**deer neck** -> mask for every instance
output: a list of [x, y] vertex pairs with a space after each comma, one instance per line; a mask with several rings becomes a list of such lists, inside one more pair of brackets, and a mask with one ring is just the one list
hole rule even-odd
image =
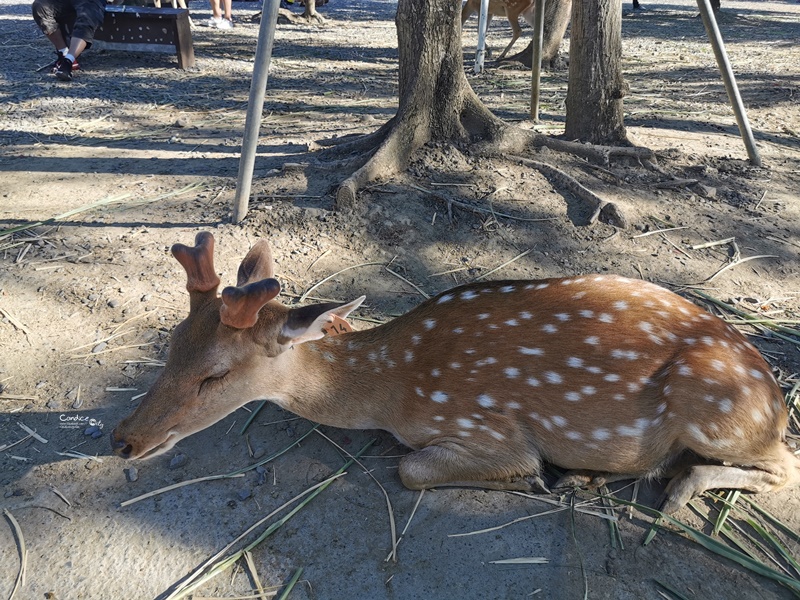
[[265, 382], [265, 388], [272, 391], [270, 398], [278, 405], [298, 415], [320, 423], [346, 429], [370, 429], [375, 428], [393, 430], [391, 413], [399, 409], [402, 384], [395, 368], [396, 362], [389, 358], [387, 347], [368, 331], [329, 337], [296, 346], [283, 352], [277, 359], [283, 363], [269, 370], [282, 374], [280, 382]]

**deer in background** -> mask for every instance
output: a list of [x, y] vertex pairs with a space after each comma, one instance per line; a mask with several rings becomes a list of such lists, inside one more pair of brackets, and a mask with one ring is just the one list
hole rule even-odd
[[176, 244], [171, 251], [187, 272], [191, 312], [174, 330], [165, 369], [134, 412], [120, 423], [110, 437], [116, 453], [125, 458], [152, 457], [167, 451], [183, 438], [206, 428], [250, 401], [265, 398], [305, 418], [340, 428], [387, 430], [413, 450], [399, 461], [400, 480], [411, 490], [452, 484], [502, 490], [546, 490], [539, 476], [544, 460], [569, 471], [555, 487], [598, 485], [612, 480], [664, 476], [687, 458], [690, 465], [677, 473], [668, 486], [663, 511], [674, 512], [695, 495], [716, 487], [766, 492], [797, 481], [798, 462], [784, 441], [788, 413], [778, 385], [763, 357], [736, 329], [672, 292], [650, 283], [613, 276], [592, 275], [535, 281], [501, 281], [465, 285], [446, 291], [381, 327], [326, 337], [323, 328], [336, 318], [345, 318], [366, 299], [288, 308], [275, 299], [280, 291], [267, 241], [256, 243], [239, 266], [237, 286], [217, 291], [220, 280], [213, 267], [213, 236], [200, 232], [193, 247]]
[[[533, 14], [534, 0], [489, 0], [487, 28], [493, 16], [506, 16], [512, 29], [512, 39], [503, 52], [498, 56], [497, 61], [502, 60], [511, 49], [521, 34], [521, 29], [519, 22], [520, 15], [531, 26], [533, 26]], [[467, 0], [462, 8], [461, 19], [462, 29], [464, 24], [473, 14], [477, 14], [480, 10], [481, 0]]]

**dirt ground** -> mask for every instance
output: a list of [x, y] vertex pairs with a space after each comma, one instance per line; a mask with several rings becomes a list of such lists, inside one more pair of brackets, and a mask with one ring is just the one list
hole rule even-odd
[[[154, 380], [167, 353], [169, 332], [188, 312], [184, 273], [168, 251], [173, 242], [190, 243], [199, 230], [211, 230], [217, 239], [216, 266], [224, 284], [234, 283], [238, 262], [259, 237], [271, 242], [285, 302], [292, 303], [321, 279], [350, 267], [314, 290], [311, 297], [347, 300], [367, 294], [356, 328], [403, 313], [423, 299], [419, 291], [384, 268], [384, 264], [429, 295], [499, 268], [489, 278], [537, 278], [599, 272], [648, 279], [680, 292], [699, 287], [718, 299], [777, 318], [800, 319], [800, 71], [798, 2], [724, 0], [720, 24], [765, 166], [750, 167], [701, 23], [691, 0], [651, 3], [639, 14], [624, 8], [624, 70], [632, 91], [625, 100], [627, 128], [638, 142], [656, 151], [663, 174], [618, 161], [601, 168], [552, 152], [536, 153], [624, 211], [633, 226], [622, 232], [602, 223], [587, 226], [578, 202], [566, 189], [510, 158], [478, 159], [452, 147], [426, 147], [404, 175], [371, 187], [362, 194], [364, 212], [350, 216], [333, 211], [333, 189], [348, 173], [300, 164], [314, 163], [307, 151], [316, 139], [372, 131], [394, 114], [397, 101], [397, 53], [393, 1], [333, 1], [322, 9], [327, 27], [282, 25], [278, 28], [257, 160], [251, 213], [240, 227], [229, 223], [258, 25], [250, 21], [257, 3], [234, 2], [236, 28], [228, 33], [199, 26], [210, 14], [207, 4], [192, 2], [197, 68], [180, 72], [174, 56], [88, 51], [80, 61], [84, 69], [69, 86], [34, 70], [49, 61], [52, 50], [30, 18], [28, 1], [0, 0], [0, 31], [6, 53], [0, 84], [0, 228], [63, 217], [0, 240], [0, 447], [27, 437], [23, 423], [48, 442], [31, 438], [0, 452], [0, 504], [17, 519], [27, 546], [27, 577], [17, 599], [144, 599], [157, 597], [267, 513], [337, 470], [344, 460], [330, 442], [314, 434], [260, 471], [238, 478], [194, 484], [121, 508], [121, 502], [172, 483], [232, 471], [288, 446], [312, 426], [270, 404], [243, 435], [244, 409], [182, 442], [165, 456], [136, 464], [138, 479], [127, 480], [128, 463], [110, 455], [108, 434]], [[592, 515], [561, 511], [481, 535], [448, 538], [552, 509], [542, 501], [498, 492], [446, 489], [425, 493], [392, 563], [389, 524], [383, 493], [361, 469], [353, 468], [252, 553], [263, 586], [281, 586], [301, 567], [305, 570], [290, 598], [580, 598], [661, 599], [663, 582], [690, 598], [786, 598], [792, 592], [708, 552], [678, 534], [662, 533], [643, 547], [650, 520], [638, 512], [619, 521], [624, 546], [612, 543], [606, 522]], [[465, 30], [465, 67], [479, 96], [502, 118], [528, 128], [529, 73], [509, 65], [472, 76], [476, 19]], [[387, 433], [321, 429], [351, 453], [377, 437], [364, 462], [386, 489], [400, 530], [407, 523], [419, 494], [402, 488], [395, 469], [403, 450]], [[541, 131], [555, 135], [563, 129], [567, 71], [544, 73]], [[750, 336], [788, 386], [798, 381], [800, 354], [795, 344], [760, 334]], [[247, 596], [255, 588], [247, 570], [237, 566], [205, 584], [195, 597]], [[7, 519], [0, 529], [0, 593], [9, 596], [20, 563], [17, 544]], [[800, 489], [757, 496], [758, 502], [794, 529], [800, 531]], [[679, 513], [680, 520], [708, 531], [700, 515], [717, 513], [706, 500]], [[496, 18], [489, 32], [490, 45], [501, 49], [511, 34], [507, 24]], [[491, 562], [516, 557], [546, 557], [547, 564], [505, 565]], [[639, 499], [654, 506], [661, 486], [644, 484]], [[708, 281], [725, 264], [756, 256], [766, 256], [736, 265]], [[701, 249], [691, 247], [729, 238], [736, 241]], [[84, 435], [91, 419], [100, 433]]]

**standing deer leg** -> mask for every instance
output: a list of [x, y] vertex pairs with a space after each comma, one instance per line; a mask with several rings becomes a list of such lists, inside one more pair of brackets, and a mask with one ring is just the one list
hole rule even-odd
[[400, 463], [399, 472], [403, 484], [410, 489], [425, 489], [442, 486], [461, 487], [473, 487], [503, 491], [548, 492], [547, 488], [538, 475], [541, 465], [541, 461], [538, 455], [528, 455], [522, 460], [515, 460], [513, 465], [500, 463], [496, 454], [489, 456], [477, 449], [444, 442], [442, 445], [432, 445], [404, 456]]
[[518, 18], [513, 18], [509, 14], [509, 22], [511, 26], [512, 30], [512, 38], [510, 42], [505, 49], [496, 60], [501, 61], [511, 49], [521, 34], [521, 28], [518, 21]]

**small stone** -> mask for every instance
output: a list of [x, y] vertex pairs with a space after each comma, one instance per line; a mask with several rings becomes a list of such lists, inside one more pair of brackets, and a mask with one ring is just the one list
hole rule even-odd
[[138, 471], [136, 467], [131, 467], [123, 469], [127, 482], [134, 482], [138, 480]]
[[88, 435], [92, 435], [96, 432], [99, 431], [99, 427], [95, 426], [90, 426], [85, 429], [83, 433], [86, 437]]
[[92, 352], [93, 353], [99, 353], [103, 351], [107, 347], [107, 343], [106, 342], [102, 342], [93, 347]]
[[263, 448], [258, 448], [260, 449], [256, 449], [253, 453], [253, 458], [257, 460], [264, 456], [266, 452]]
[[98, 430], [92, 433], [91, 436], [93, 439], [97, 439], [103, 436], [104, 435], [102, 431], [103, 430], [98, 429]]
[[88, 470], [93, 470], [97, 465], [96, 461], [90, 460], [85, 464], [85, 469]]
[[176, 469], [184, 466], [188, 460], [186, 455], [182, 454], [178, 454], [172, 458], [169, 464], [169, 469]]
[[247, 499], [251, 496], [251, 490], [249, 489], [242, 489], [237, 492], [237, 495], [240, 501], [243, 501]]
[[111, 308], [116, 308], [120, 305], [120, 301], [116, 299], [113, 299], [108, 302], [108, 306]]

